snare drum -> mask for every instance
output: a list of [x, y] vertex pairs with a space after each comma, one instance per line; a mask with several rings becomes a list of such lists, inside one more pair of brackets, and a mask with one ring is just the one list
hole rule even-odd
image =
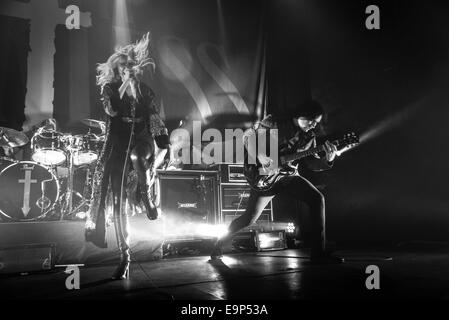
[[0, 214], [9, 220], [18, 221], [29, 221], [38, 220], [44, 218], [49, 211], [53, 209], [59, 198], [59, 183], [54, 173], [44, 166], [35, 162], [27, 161], [22, 161], [10, 165], [3, 169], [0, 174]]
[[59, 165], [63, 163], [66, 159], [66, 157], [63, 140], [63, 134], [59, 132], [55, 131], [39, 131], [31, 138], [32, 157], [31, 157], [33, 161], [49, 166]]
[[97, 160], [102, 148], [104, 142], [98, 137], [95, 134], [89, 133], [85, 135], [78, 135], [74, 136], [74, 145], [73, 149], [77, 151], [74, 152], [74, 165], [78, 166], [83, 165], [90, 164]]

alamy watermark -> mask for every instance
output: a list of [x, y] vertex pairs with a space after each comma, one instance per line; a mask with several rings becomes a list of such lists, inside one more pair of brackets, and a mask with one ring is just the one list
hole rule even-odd
[[380, 270], [378, 266], [374, 265], [370, 265], [366, 267], [365, 273], [370, 275], [366, 278], [365, 285], [368, 290], [376, 289], [380, 289]]
[[80, 271], [79, 267], [81, 267], [85, 265], [83, 264], [69, 264], [67, 265], [55, 265], [55, 267], [64, 267], [66, 268], [64, 272], [65, 273], [69, 275], [66, 279], [65, 281], [65, 285], [67, 290], [79, 290], [80, 288]]
[[370, 5], [366, 7], [365, 12], [365, 13], [370, 15], [365, 19], [365, 25], [368, 30], [379, 30], [380, 28], [380, 10], [378, 6], [374, 5]]
[[171, 132], [170, 139], [173, 149], [173, 154], [175, 159], [183, 164], [204, 164], [208, 165], [216, 163], [240, 163], [245, 162], [249, 164], [257, 164], [257, 159], [265, 157], [270, 158], [270, 168], [278, 168], [278, 129], [249, 129], [245, 131], [241, 129], [225, 129], [223, 134], [218, 129], [208, 128], [202, 132], [201, 125], [201, 121], [193, 121], [192, 126], [192, 130], [181, 128], [176, 129]]

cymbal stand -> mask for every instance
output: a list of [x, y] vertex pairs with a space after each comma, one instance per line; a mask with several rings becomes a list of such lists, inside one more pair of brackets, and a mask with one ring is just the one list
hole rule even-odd
[[61, 213], [61, 217], [60, 220], [63, 220], [64, 215], [69, 215], [72, 213], [73, 209], [73, 185], [74, 167], [73, 163], [74, 161], [74, 157], [73, 136], [69, 135], [71, 136], [68, 136], [68, 145], [67, 149], [69, 150], [68, 163], [68, 175], [67, 186], [65, 196], [65, 204]]

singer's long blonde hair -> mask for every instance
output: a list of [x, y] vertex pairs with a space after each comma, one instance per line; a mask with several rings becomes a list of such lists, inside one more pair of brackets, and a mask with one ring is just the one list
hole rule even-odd
[[99, 63], [97, 66], [97, 73], [96, 82], [102, 89], [105, 84], [118, 81], [119, 77], [117, 68], [119, 60], [124, 57], [128, 62], [131, 61], [134, 65], [132, 68], [135, 75], [141, 75], [147, 66], [151, 66], [153, 72], [155, 68], [154, 60], [149, 55], [150, 33], [148, 32], [139, 40], [136, 43], [121, 47], [116, 48], [115, 51], [108, 59], [105, 63]]

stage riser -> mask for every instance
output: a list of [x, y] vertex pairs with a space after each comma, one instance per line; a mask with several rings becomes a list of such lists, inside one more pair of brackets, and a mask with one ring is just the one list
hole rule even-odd
[[[19, 246], [33, 245], [55, 243], [55, 264], [77, 264], [82, 263], [91, 265], [92, 264], [115, 262], [119, 256], [115, 234], [113, 225], [107, 227], [107, 239], [108, 247], [103, 249], [97, 247], [91, 243], [84, 242], [84, 221], [48, 221], [46, 222], [30, 222], [0, 223], [0, 247], [5, 248]], [[161, 221], [150, 221], [144, 216], [130, 217], [131, 248], [133, 260], [143, 261], [160, 259], [162, 254]]]

